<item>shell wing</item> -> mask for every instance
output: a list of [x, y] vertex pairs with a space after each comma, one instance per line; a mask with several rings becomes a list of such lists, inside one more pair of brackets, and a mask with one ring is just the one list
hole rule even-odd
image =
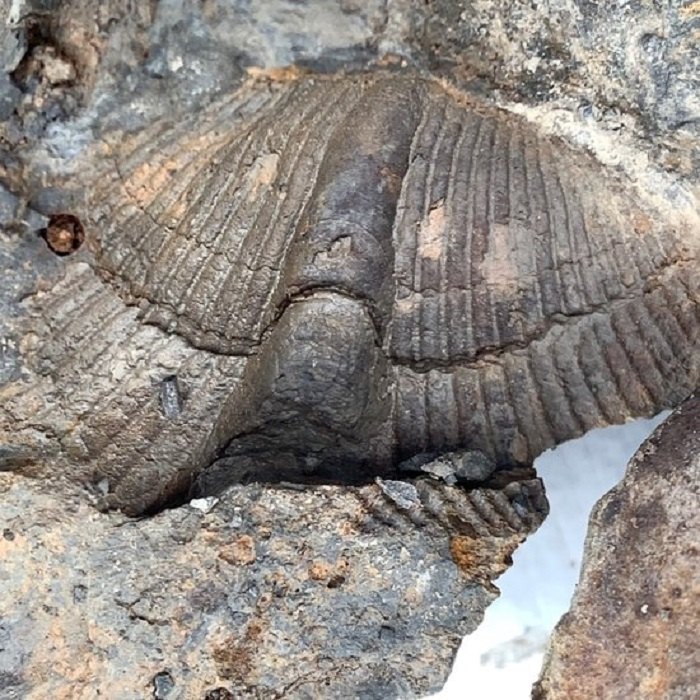
[[131, 145], [131, 158], [119, 152], [121, 184], [115, 203], [113, 194], [105, 197], [110, 211], [97, 228], [102, 231], [97, 257], [99, 265], [129, 302], [142, 306], [144, 320], [186, 337], [195, 346], [232, 354], [251, 352], [275, 314], [274, 299], [295, 232], [311, 193], [332, 127], [363, 90], [360, 81], [323, 81], [321, 87], [314, 81], [299, 81], [263, 90], [266, 100], [257, 95], [252, 105], [216, 105], [214, 117], [165, 131]]
[[447, 92], [434, 91], [416, 132], [394, 224], [395, 288], [391, 323], [384, 341], [386, 354], [396, 366], [395, 430], [401, 454], [471, 445], [505, 462], [528, 461], [548, 447], [598, 426], [626, 420], [629, 416], [651, 414], [682, 399], [697, 384], [700, 372], [700, 275], [697, 257], [698, 227], [669, 208], [660, 211], [590, 157], [536, 131], [533, 126], [512, 115], [461, 105]]

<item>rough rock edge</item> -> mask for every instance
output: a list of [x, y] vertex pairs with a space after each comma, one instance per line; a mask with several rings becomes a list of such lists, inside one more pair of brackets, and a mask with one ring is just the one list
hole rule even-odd
[[697, 622], [700, 616], [700, 442], [700, 394], [693, 395], [637, 450], [622, 481], [598, 502], [591, 517], [580, 581], [570, 611], [561, 619], [550, 642], [542, 674], [532, 696], [542, 700], [582, 700], [596, 697], [648, 700], [681, 700], [695, 698], [700, 684], [700, 652], [697, 645]]

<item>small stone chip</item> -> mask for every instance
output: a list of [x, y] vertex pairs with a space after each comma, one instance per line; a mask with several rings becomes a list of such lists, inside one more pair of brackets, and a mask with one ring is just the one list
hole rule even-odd
[[421, 470], [443, 481], [448, 485], [451, 486], [457, 483], [454, 468], [448, 461], [438, 459], [430, 462], [422, 466]]
[[423, 472], [441, 480], [450, 485], [454, 485], [457, 481], [482, 482], [488, 479], [495, 470], [496, 466], [492, 459], [479, 450], [459, 450], [440, 454], [436, 453], [419, 453], [399, 464], [398, 470], [410, 473]]
[[400, 508], [407, 510], [416, 507], [420, 507], [420, 500], [417, 489], [412, 483], [394, 480], [383, 480], [377, 477], [376, 482], [379, 486], [386, 497], [392, 501]]
[[160, 386], [160, 398], [163, 414], [170, 419], [176, 418], [182, 411], [182, 400], [178, 384], [178, 380], [176, 375], [171, 375], [162, 380]]
[[190, 500], [188, 505], [192, 508], [201, 512], [205, 514], [209, 513], [217, 504], [219, 501], [219, 499], [215, 497], [208, 497], [195, 499]]
[[159, 700], [165, 700], [171, 693], [175, 686], [174, 680], [168, 671], [162, 671], [154, 676], [153, 681], [153, 697]]
[[233, 700], [235, 696], [228, 690], [223, 687], [220, 687], [207, 691], [204, 697], [204, 700]]
[[484, 481], [490, 477], [496, 469], [496, 465], [494, 461], [484, 453], [478, 450], [449, 452], [449, 460], [454, 469], [454, 472], [458, 479], [480, 482]]

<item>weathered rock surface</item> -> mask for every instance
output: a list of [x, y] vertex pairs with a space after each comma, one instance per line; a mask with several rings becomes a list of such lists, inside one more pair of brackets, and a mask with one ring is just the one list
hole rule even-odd
[[[367, 68], [387, 61], [445, 75], [485, 97], [555, 109], [562, 121], [575, 120], [569, 136], [590, 145], [591, 126], [604, 133], [618, 146], [632, 139], [656, 165], [697, 182], [700, 172], [700, 102], [699, 49], [700, 9], [694, 0], [673, 0], [663, 6], [647, 0], [621, 3], [599, 3], [586, 0], [552, 0], [543, 4], [520, 0], [500, 4], [489, 0], [400, 0], [357, 2], [353, 0], [285, 0], [185, 3], [173, 0], [127, 5], [118, 1], [3, 0], [0, 7], [7, 24], [2, 34], [3, 81], [1, 114], [10, 122], [3, 140], [16, 151], [29, 151], [40, 170], [70, 171], [70, 160], [101, 133], [118, 127], [132, 132], [164, 118], [174, 120], [234, 89], [251, 69], [274, 70], [294, 65], [322, 72]], [[51, 197], [34, 186], [25, 194], [46, 201]], [[84, 109], [79, 120], [65, 120], [81, 103]], [[547, 109], [538, 112], [538, 119], [546, 118]]]
[[590, 698], [628, 698], [676, 700], [696, 698], [700, 682], [700, 652], [697, 645], [697, 626], [700, 615], [700, 456], [700, 397], [695, 395], [654, 432], [630, 462], [624, 479], [596, 505], [589, 527], [583, 571], [571, 608], [555, 629], [535, 698], [582, 700]]
[[[130, 520], [115, 513], [100, 514], [81, 497], [55, 494], [40, 482], [0, 473], [0, 698], [113, 698], [138, 700], [148, 697], [189, 700], [223, 688], [236, 698], [411, 697], [439, 689], [461, 635], [475, 627], [496, 591], [488, 582], [507, 567], [511, 551], [546, 515], [546, 503], [539, 480], [528, 478], [466, 492], [431, 481], [389, 482], [357, 488], [235, 486], [216, 499], [203, 499], [148, 519]], [[173, 688], [156, 693], [157, 684]]]

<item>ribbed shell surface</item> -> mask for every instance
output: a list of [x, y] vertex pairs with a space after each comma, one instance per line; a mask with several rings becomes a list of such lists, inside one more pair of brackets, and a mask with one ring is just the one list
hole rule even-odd
[[[417, 452], [461, 448], [482, 450], [502, 464], [529, 462], [544, 449], [598, 426], [653, 412], [679, 401], [697, 385], [700, 369], [700, 284], [697, 222], [667, 215], [621, 176], [517, 116], [480, 103], [438, 83], [410, 75], [381, 73], [331, 78], [311, 77], [261, 85], [188, 122], [127, 140], [114, 157], [120, 180], [95, 184], [94, 250], [97, 270], [128, 305], [139, 306], [140, 319], [183, 338], [191, 346], [219, 354], [257, 358], [237, 387], [247, 418], [218, 417], [217, 444], [275, 426], [276, 441], [286, 422], [328, 426], [327, 414], [345, 415], [346, 404], [356, 401], [346, 430], [377, 464], [388, 464]], [[332, 301], [302, 306], [319, 293], [335, 296], [367, 318], [372, 331], [334, 333]], [[373, 355], [358, 353], [340, 381], [345, 398], [320, 410], [340, 357], [351, 357], [354, 344], [371, 344]], [[296, 304], [310, 313], [302, 332], [279, 322]], [[301, 416], [291, 416], [288, 398], [303, 386], [306, 392]], [[283, 449], [303, 450], [308, 433], [293, 429]], [[275, 394], [282, 390], [273, 373], [286, 374], [284, 409]], [[304, 351], [289, 349], [307, 342], [310, 367], [304, 368]], [[343, 462], [342, 444], [333, 458]]]

